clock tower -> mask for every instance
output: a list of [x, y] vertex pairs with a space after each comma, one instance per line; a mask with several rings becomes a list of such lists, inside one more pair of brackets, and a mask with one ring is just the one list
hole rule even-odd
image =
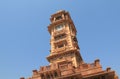
[[51, 36], [50, 42], [51, 46], [50, 54], [47, 58], [47, 60], [51, 63], [49, 64], [56, 63], [63, 63], [64, 61], [64, 64], [69, 64], [67, 63], [71, 64], [76, 67], [80, 65], [82, 62], [83, 64], [83, 60], [80, 54], [80, 49], [78, 45], [78, 42], [76, 36], [76, 32], [77, 32], [73, 22], [68, 12], [64, 11], [65, 10], [61, 10], [51, 16], [50, 21], [51, 19], [51, 23], [48, 27], [48, 30]]
[[[51, 63], [49, 65], [45, 66], [41, 66], [39, 70], [33, 70], [33, 74], [32, 77], [26, 79], [118, 79], [119, 79], [115, 72], [116, 71], [111, 70], [111, 68], [109, 67], [105, 69], [107, 70], [103, 70], [99, 59], [97, 59], [92, 63], [85, 63], [82, 58], [80, 54], [80, 50], [77, 39], [76, 35], [77, 33], [75, 26], [71, 18], [69, 13], [67, 11], [61, 10], [55, 13], [56, 14], [51, 15], [50, 20], [51, 22], [48, 27], [48, 30], [51, 36], [50, 41], [51, 48], [49, 56], [47, 56], [47, 60]], [[25, 79], [24, 77], [19, 78], [21, 79]]]

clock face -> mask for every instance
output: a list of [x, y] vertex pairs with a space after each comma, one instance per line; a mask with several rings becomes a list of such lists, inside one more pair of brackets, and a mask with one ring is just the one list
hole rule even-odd
[[59, 25], [54, 28], [58, 31], [63, 29], [63, 25]]

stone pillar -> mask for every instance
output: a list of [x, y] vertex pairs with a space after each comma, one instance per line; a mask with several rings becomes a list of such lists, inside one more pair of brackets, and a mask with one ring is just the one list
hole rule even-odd
[[101, 60], [97, 59], [95, 61], [95, 66], [100, 66], [100, 61]]
[[58, 70], [57, 72], [58, 76], [61, 76], [61, 74]]
[[54, 71], [51, 72], [51, 73], [53, 77], [54, 78], [55, 78]]
[[54, 23], [56, 19], [56, 18], [54, 16], [53, 21]]
[[119, 79], [119, 77], [117, 76], [115, 76], [115, 79]]
[[49, 73], [50, 79], [53, 79], [51, 72]]
[[63, 13], [62, 16], [63, 20], [65, 17]]
[[19, 78], [22, 79], [26, 79], [23, 77]]
[[107, 72], [111, 71], [111, 68], [109, 66], [106, 70]]
[[33, 70], [33, 75], [34, 75], [38, 74], [37, 70]]

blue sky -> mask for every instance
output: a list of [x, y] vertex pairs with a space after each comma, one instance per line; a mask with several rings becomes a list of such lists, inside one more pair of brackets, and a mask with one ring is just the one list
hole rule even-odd
[[45, 58], [45, 57], [49, 55], [50, 46], [49, 44], [50, 36], [47, 30], [47, 26], [51, 23], [49, 19], [51, 14], [52, 14], [59, 10], [65, 10], [70, 12], [72, 18], [77, 29], [77, 36], [81, 50], [81, 54], [85, 62], [90, 63], [94, 62], [94, 60], [99, 58], [103, 67], [103, 69], [106, 69], [106, 67], [110, 67], [114, 70], [116, 70], [117, 74], [120, 75], [120, 22], [120, 0], [68, 0], [1, 0], [0, 3], [0, 79], [19, 79], [21, 76], [28, 77], [32, 75], [32, 70], [37, 69], [39, 70], [40, 66], [48, 65], [49, 64]]

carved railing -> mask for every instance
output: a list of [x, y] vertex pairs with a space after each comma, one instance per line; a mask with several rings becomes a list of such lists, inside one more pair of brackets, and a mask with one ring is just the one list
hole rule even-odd
[[85, 64], [81, 65], [82, 70], [83, 69], [87, 69], [94, 68], [95, 67], [95, 63], [91, 63], [93, 64]]
[[58, 65], [56, 64], [51, 64], [53, 65], [44, 66], [40, 67], [40, 72], [50, 71], [53, 70], [58, 69]]
[[55, 52], [60, 52], [68, 50], [66, 49], [68, 48], [64, 46], [64, 47], [59, 48], [55, 49]]
[[65, 46], [63, 47], [54, 49], [53, 52], [55, 52], [51, 54], [63, 53], [70, 50], [74, 50], [75, 49], [67, 46]]
[[56, 43], [67, 40], [67, 38], [65, 37], [58, 40], [55, 40], [54, 43]]

